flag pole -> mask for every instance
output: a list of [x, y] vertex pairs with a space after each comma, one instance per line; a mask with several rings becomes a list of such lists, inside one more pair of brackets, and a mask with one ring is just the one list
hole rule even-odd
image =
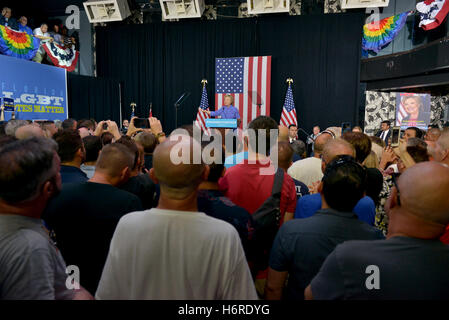
[[135, 110], [136, 104], [135, 102], [131, 102], [130, 105], [132, 109], [131, 120], [135, 115]]
[[202, 79], [201, 83], [203, 87], [204, 88], [208, 82], [206, 79]]
[[292, 86], [290, 85], [294, 82], [292, 78], [287, 78], [286, 81], [288, 84], [288, 86]]

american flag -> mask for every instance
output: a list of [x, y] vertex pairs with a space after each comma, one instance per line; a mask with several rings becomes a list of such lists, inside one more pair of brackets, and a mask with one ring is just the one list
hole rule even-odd
[[[203, 112], [200, 112], [199, 109], [197, 115], [196, 120], [196, 124], [200, 129], [208, 134], [210, 133], [209, 129], [207, 127], [206, 129], [205, 120], [211, 117], [207, 113]], [[209, 111], [208, 100], [208, 99], [206, 87], [204, 84], [203, 88], [200, 106], [201, 109]]]
[[397, 113], [396, 126], [401, 126], [403, 118], [404, 118], [409, 114], [406, 111], [404, 106], [402, 102], [402, 99], [400, 99], [398, 111]]
[[294, 103], [291, 85], [289, 84], [281, 116], [280, 123], [282, 125], [287, 127], [291, 124], [298, 125], [297, 121], [297, 117]]
[[215, 104], [215, 110], [219, 110], [224, 104], [224, 98], [227, 93], [234, 97], [234, 106], [239, 110], [241, 121], [241, 125], [244, 129], [255, 118], [261, 115], [270, 115], [271, 64], [271, 56], [262, 56], [258, 57], [216, 58], [216, 81]]

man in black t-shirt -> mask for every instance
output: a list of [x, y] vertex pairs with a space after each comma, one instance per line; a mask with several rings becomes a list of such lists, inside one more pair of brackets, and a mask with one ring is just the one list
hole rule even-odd
[[127, 136], [124, 136], [115, 142], [125, 145], [134, 154], [135, 160], [131, 171], [129, 180], [127, 182], [120, 186], [120, 189], [130, 192], [138, 196], [142, 203], [144, 209], [150, 209], [157, 206], [158, 198], [156, 194], [156, 186], [147, 173], [142, 173], [144, 161], [144, 150], [142, 146]]
[[393, 188], [386, 205], [390, 221], [386, 240], [372, 241], [350, 241], [340, 245], [328, 256], [321, 269], [305, 291], [306, 299], [326, 300], [333, 299], [359, 299], [398, 300], [449, 299], [449, 247], [438, 240], [449, 223], [449, 199], [446, 194], [449, 189], [449, 167], [435, 162], [422, 162], [408, 169], [402, 174]]
[[219, 190], [218, 180], [223, 176], [226, 170], [224, 165], [225, 157], [224, 149], [221, 155], [209, 154], [209, 158], [208, 160], [210, 171], [207, 180], [202, 182], [199, 187], [198, 198], [198, 211], [203, 212], [210, 216], [230, 223], [237, 231], [240, 237], [245, 253], [248, 257], [249, 243], [252, 231], [252, 216], [243, 208], [236, 205]]
[[323, 179], [318, 188], [321, 198], [322, 208], [309, 218], [292, 220], [285, 223], [279, 230], [271, 249], [265, 299], [273, 300], [282, 299], [283, 289], [288, 274], [289, 276], [288, 282], [285, 292], [284, 298], [290, 300], [304, 300], [304, 290], [319, 270], [326, 257], [332, 252], [337, 245], [345, 241], [357, 239], [364, 240], [373, 240], [384, 239], [380, 231], [364, 222], [359, 220], [357, 216], [352, 210], [364, 195], [366, 172], [351, 156], [344, 155], [338, 157], [326, 165]]
[[115, 188], [128, 180], [130, 172], [134, 162], [134, 155], [124, 146], [120, 144], [110, 144], [103, 148], [97, 162], [94, 175], [88, 182], [64, 185], [60, 194], [50, 202], [43, 215], [43, 219], [55, 234], [57, 244], [67, 264], [78, 266], [80, 271], [80, 282], [90, 293], [95, 293], [108, 252], [110, 243], [116, 226], [121, 217], [130, 212], [142, 210], [142, 205], [138, 197], [128, 192]]

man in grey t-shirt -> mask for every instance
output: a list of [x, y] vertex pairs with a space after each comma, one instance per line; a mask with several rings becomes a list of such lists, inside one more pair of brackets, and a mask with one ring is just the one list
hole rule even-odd
[[[56, 152], [57, 146], [53, 140], [41, 138], [34, 138], [13, 142], [0, 147], [0, 201], [0, 299], [16, 300], [77, 299], [88, 299], [93, 297], [83, 289], [70, 290], [66, 285], [67, 277], [65, 263], [58, 250], [51, 240], [40, 217], [49, 199], [59, 192], [61, 188], [61, 179], [59, 171], [60, 161]], [[76, 288], [72, 281], [67, 281], [71, 285]]]
[[306, 299], [325, 300], [436, 300], [449, 299], [449, 278], [446, 273], [449, 268], [449, 246], [438, 241], [449, 223], [449, 200], [447, 194], [449, 187], [449, 168], [437, 162], [421, 162], [407, 169], [400, 177], [393, 188], [385, 207], [389, 217], [389, 226], [386, 240], [370, 241], [349, 241], [339, 245], [327, 258], [320, 270], [305, 291]]

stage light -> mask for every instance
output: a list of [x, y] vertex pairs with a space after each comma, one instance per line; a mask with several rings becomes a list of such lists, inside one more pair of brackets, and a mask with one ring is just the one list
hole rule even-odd
[[248, 10], [248, 14], [253, 14], [276, 13], [284, 13], [282, 12], [288, 13], [290, 10], [290, 0], [247, 0]]
[[204, 0], [159, 0], [164, 20], [180, 19], [189, 18], [200, 18], [205, 10], [205, 4]]
[[344, 9], [352, 9], [363, 8], [382, 7], [387, 7], [389, 4], [389, 0], [341, 0], [341, 8]]
[[127, 0], [91, 0], [83, 3], [86, 12], [90, 23], [99, 23], [106, 22], [121, 21], [125, 19], [131, 15]]

